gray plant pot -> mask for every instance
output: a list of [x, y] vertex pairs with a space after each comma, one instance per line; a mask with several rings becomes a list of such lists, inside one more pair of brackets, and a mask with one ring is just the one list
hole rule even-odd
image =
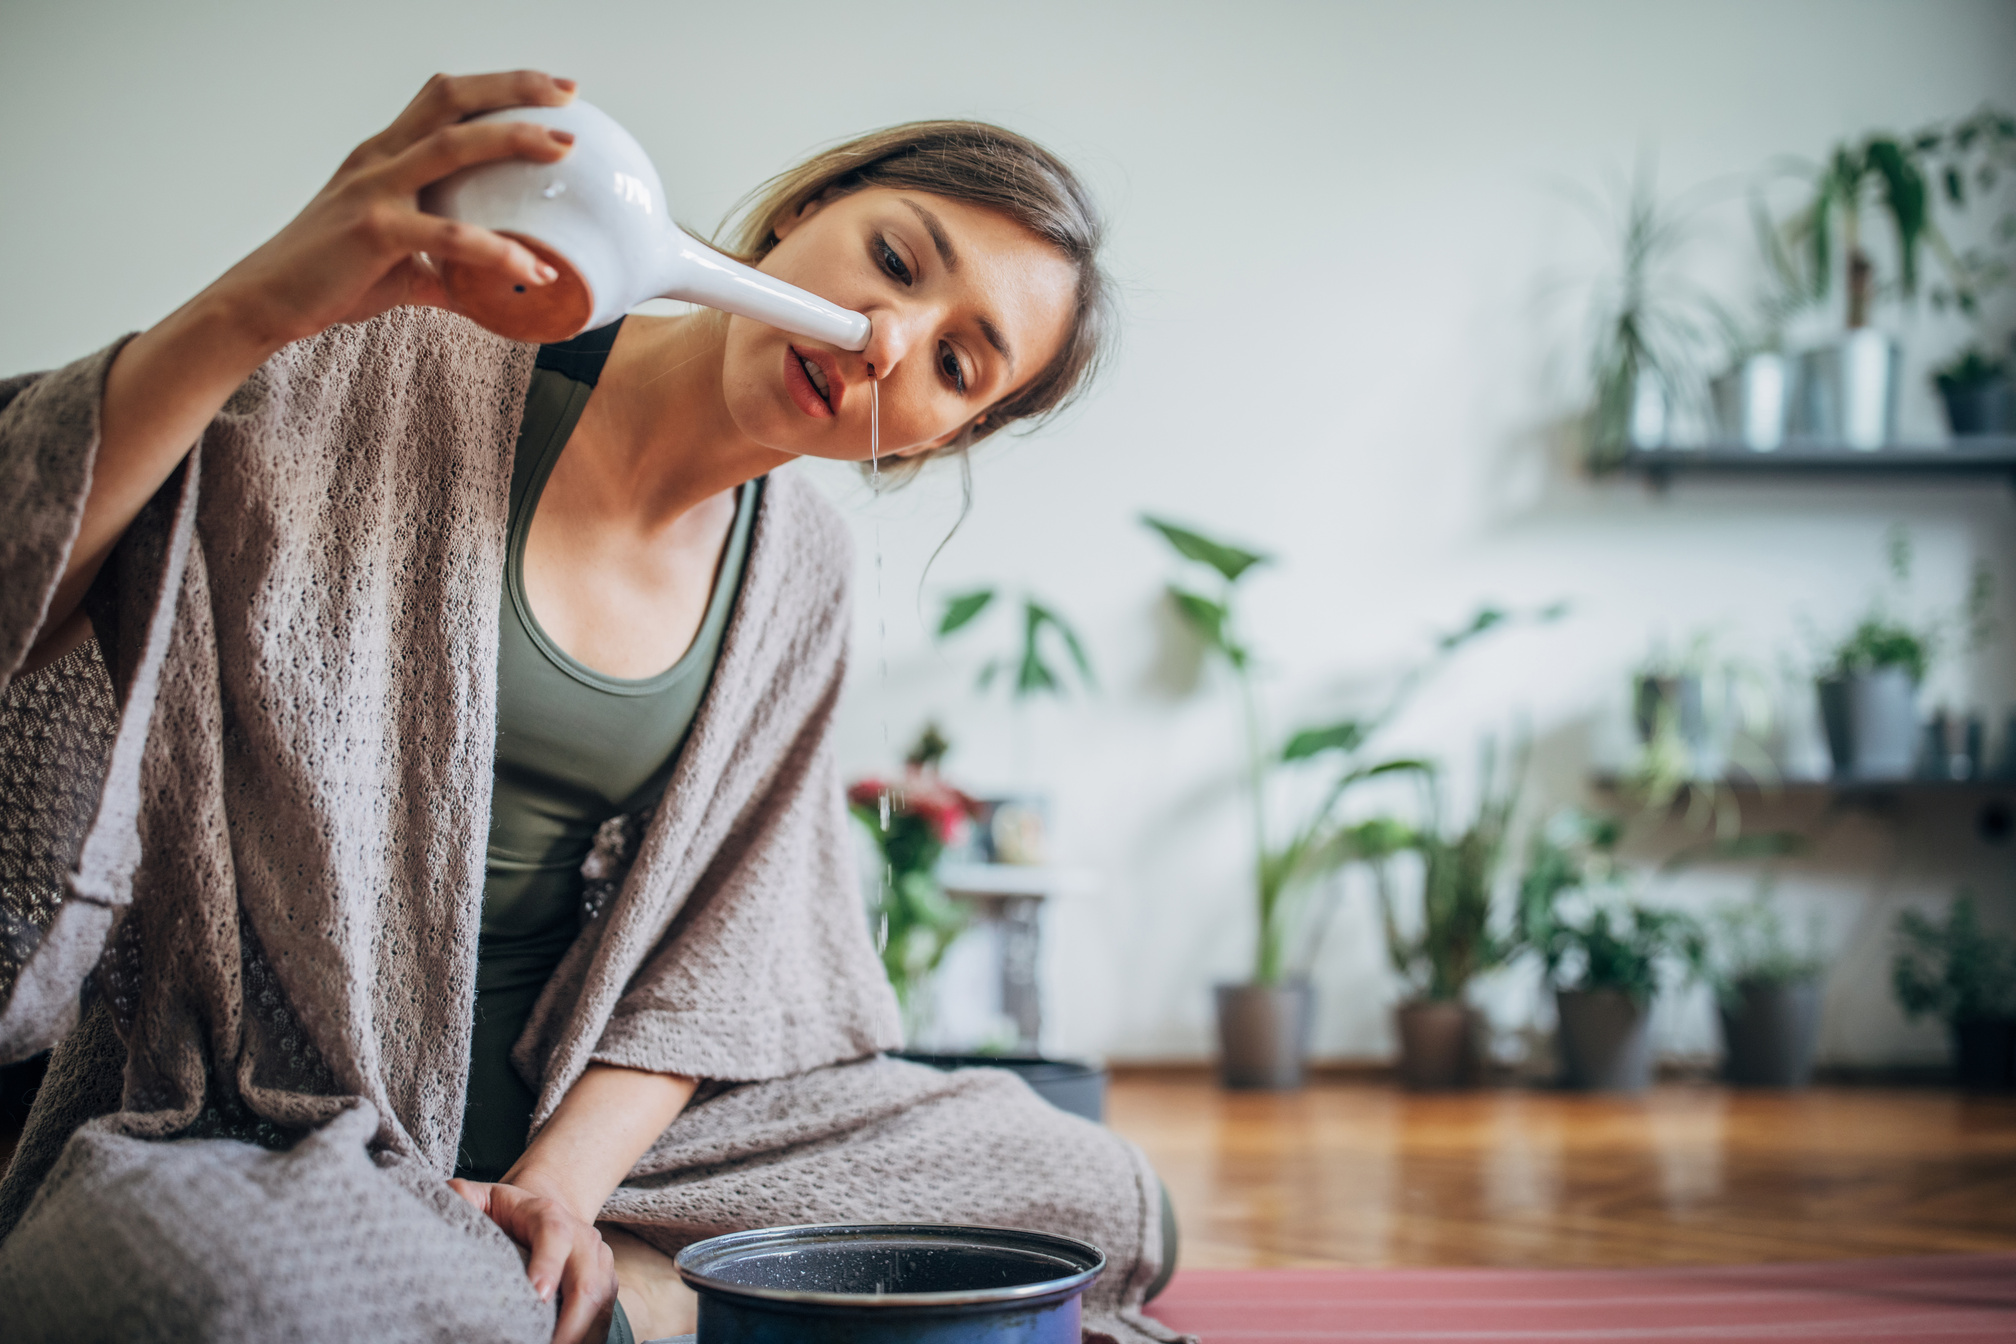
[[1649, 1031], [1649, 1008], [1616, 990], [1556, 991], [1565, 1086], [1584, 1090], [1638, 1092], [1651, 1083], [1653, 1062]]
[[1460, 1001], [1419, 1000], [1396, 1005], [1395, 1016], [1400, 1048], [1399, 1072], [1404, 1085], [1413, 1090], [1447, 1090], [1474, 1087], [1479, 1077], [1480, 1016], [1472, 1007]]
[[1641, 742], [1651, 743], [1663, 718], [1670, 715], [1683, 742], [1697, 751], [1705, 747], [1709, 737], [1703, 683], [1698, 675], [1687, 674], [1675, 677], [1637, 677], [1634, 682], [1634, 720]]
[[1790, 982], [1744, 981], [1735, 986], [1735, 1002], [1719, 1005], [1726, 1046], [1725, 1073], [1730, 1082], [1740, 1086], [1799, 1088], [1810, 1083], [1817, 1043], [1822, 987], [1818, 979]]
[[1215, 990], [1220, 1048], [1220, 1073], [1223, 1086], [1237, 1090], [1291, 1090], [1303, 1086], [1314, 1010], [1314, 987], [1303, 981], [1276, 986], [1249, 984], [1219, 985]]
[[1880, 332], [1865, 328], [1847, 332], [1838, 341], [1800, 355], [1794, 427], [1796, 437], [1815, 444], [1871, 451], [1881, 449], [1895, 438], [1901, 353], [1895, 341]]
[[1915, 684], [1904, 669], [1892, 667], [1819, 681], [1817, 691], [1836, 778], [1863, 780], [1897, 780], [1913, 776], [1920, 748]]
[[1774, 451], [1781, 447], [1786, 437], [1792, 401], [1792, 364], [1781, 354], [1766, 352], [1752, 355], [1710, 383], [1718, 439], [1757, 451]]
[[2008, 378], [1999, 377], [1984, 382], [1966, 385], [1938, 384], [1952, 434], [1957, 437], [2002, 436], [2016, 433], [2016, 395]]

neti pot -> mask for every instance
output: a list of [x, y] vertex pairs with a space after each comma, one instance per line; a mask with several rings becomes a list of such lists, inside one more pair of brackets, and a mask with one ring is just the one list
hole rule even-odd
[[648, 299], [664, 298], [704, 305], [854, 352], [866, 348], [870, 319], [735, 261], [693, 238], [673, 222], [658, 173], [639, 143], [610, 116], [585, 101], [564, 106], [507, 108], [473, 119], [480, 121], [521, 121], [574, 133], [572, 150], [555, 164], [504, 159], [463, 169], [422, 191], [419, 205], [427, 212], [490, 229], [521, 242], [560, 273], [545, 286], [529, 286], [493, 272], [452, 263], [442, 265], [445, 288], [462, 313], [506, 338], [537, 343], [556, 342], [608, 324]]

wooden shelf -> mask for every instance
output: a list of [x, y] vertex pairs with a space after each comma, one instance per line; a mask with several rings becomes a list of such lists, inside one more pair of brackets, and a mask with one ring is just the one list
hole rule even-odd
[[1674, 476], [1789, 477], [1831, 477], [1894, 480], [1905, 478], [2000, 478], [2016, 488], [2016, 437], [1985, 437], [1960, 440], [1941, 445], [1896, 445], [1877, 450], [1857, 450], [1843, 446], [1793, 443], [1774, 451], [1761, 452], [1734, 445], [1710, 445], [1697, 448], [1636, 449], [1628, 451], [1614, 469], [1643, 478], [1656, 489], [1666, 489]]

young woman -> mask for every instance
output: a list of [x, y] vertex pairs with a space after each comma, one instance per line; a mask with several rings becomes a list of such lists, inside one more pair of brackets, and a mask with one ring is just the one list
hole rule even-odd
[[1019, 136], [971, 122], [904, 125], [828, 151], [771, 183], [748, 210], [740, 250], [757, 266], [871, 318], [871, 344], [854, 354], [721, 314], [637, 318], [544, 350], [508, 343], [447, 312], [437, 267], [452, 261], [540, 287], [556, 274], [514, 240], [418, 212], [417, 192], [461, 166], [507, 157], [557, 161], [569, 137], [525, 123], [465, 123], [475, 112], [571, 99], [572, 82], [522, 72], [435, 80], [280, 233], [159, 325], [65, 369], [0, 383], [0, 785], [16, 811], [0, 821], [0, 1058], [62, 1042], [0, 1194], [0, 1314], [47, 1338], [594, 1339], [689, 1330], [692, 1306], [667, 1257], [696, 1238], [750, 1225], [915, 1219], [1042, 1227], [1096, 1241], [1110, 1258], [1087, 1320], [1116, 1339], [1172, 1338], [1137, 1310], [1174, 1256], [1164, 1197], [1139, 1151], [990, 1070], [944, 1075], [880, 1057], [899, 1035], [858, 902], [829, 730], [845, 662], [847, 546], [839, 521], [782, 467], [799, 456], [866, 460], [873, 380], [885, 457], [917, 462], [1062, 405], [1095, 365], [1106, 309], [1096, 214], [1066, 167]]

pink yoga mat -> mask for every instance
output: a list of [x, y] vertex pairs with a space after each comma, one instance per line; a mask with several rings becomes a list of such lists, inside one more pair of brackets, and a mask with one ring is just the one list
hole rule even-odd
[[1793, 1340], [1864, 1344], [1880, 1341], [2016, 1341], [2016, 1254], [1730, 1266], [1588, 1271], [1475, 1269], [1183, 1271], [1149, 1310], [1172, 1328], [1204, 1336], [1205, 1344], [1296, 1344], [1303, 1341], [1571, 1341], [1575, 1344], [1758, 1344]]

